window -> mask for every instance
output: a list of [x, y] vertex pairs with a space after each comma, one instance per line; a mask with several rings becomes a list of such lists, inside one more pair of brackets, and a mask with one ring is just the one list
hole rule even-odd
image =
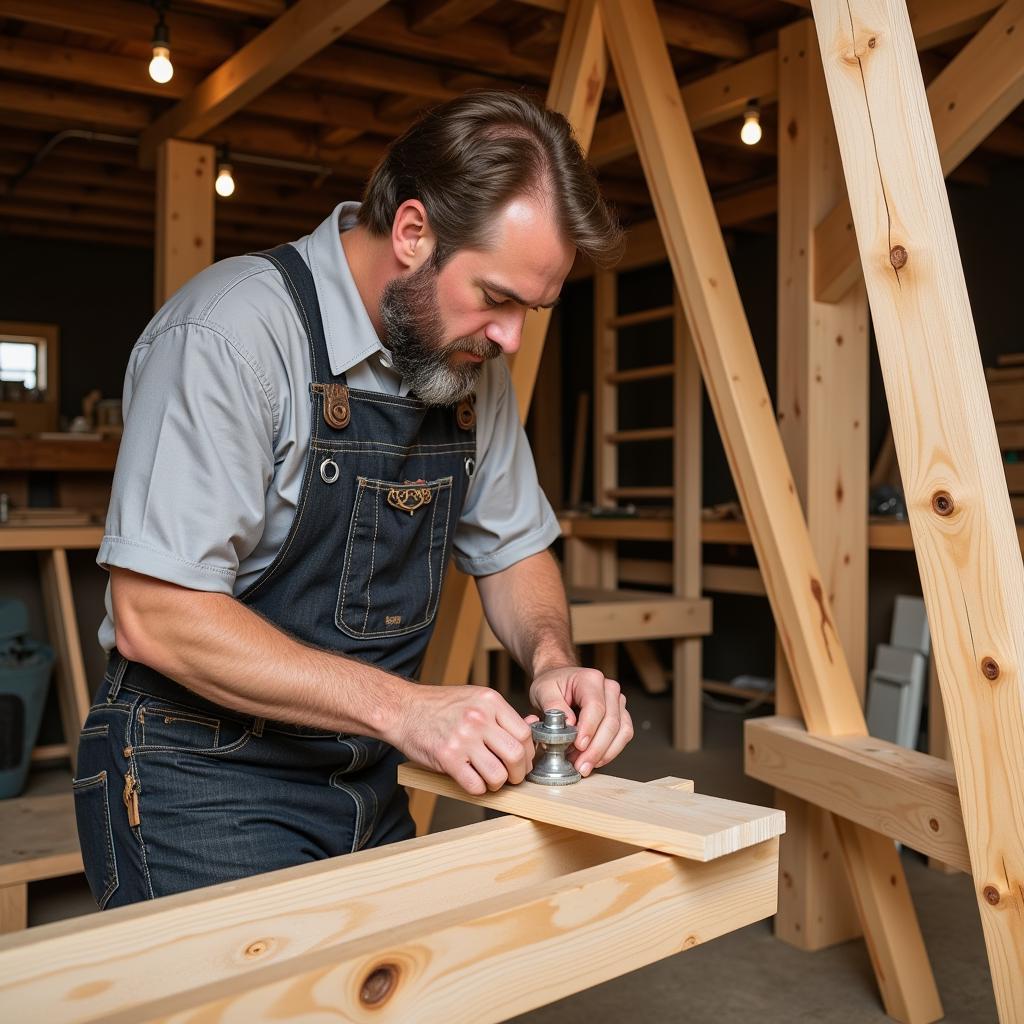
[[32, 390], [45, 388], [46, 379], [45, 354], [45, 338], [15, 338], [0, 336], [0, 381], [21, 382], [27, 389]]

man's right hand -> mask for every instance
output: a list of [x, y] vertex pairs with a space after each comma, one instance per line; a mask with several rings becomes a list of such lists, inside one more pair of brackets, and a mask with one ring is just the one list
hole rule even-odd
[[427, 686], [416, 684], [414, 698], [407, 703], [393, 744], [412, 760], [449, 775], [470, 794], [479, 795], [500, 789], [506, 782], [520, 784], [532, 767], [535, 751], [530, 726], [496, 691], [478, 686]]

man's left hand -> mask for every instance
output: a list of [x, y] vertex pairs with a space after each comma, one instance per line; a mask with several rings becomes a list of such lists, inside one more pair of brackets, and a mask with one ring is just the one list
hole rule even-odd
[[[599, 670], [574, 666], [547, 670], [534, 679], [529, 692], [531, 704], [541, 712], [551, 709], [564, 710], [568, 724], [577, 726], [578, 735], [568, 759], [584, 777], [612, 761], [618, 755], [633, 736], [632, 720], [625, 706], [626, 700], [617, 681], [606, 677]], [[527, 722], [538, 720], [534, 715]]]

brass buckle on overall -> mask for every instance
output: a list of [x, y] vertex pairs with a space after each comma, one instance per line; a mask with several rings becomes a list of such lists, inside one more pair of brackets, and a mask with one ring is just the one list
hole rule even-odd
[[[401, 511], [406, 512], [411, 516], [420, 508], [432, 502], [432, 492], [428, 487], [414, 486], [393, 487], [389, 489], [387, 496], [387, 502], [393, 507]], [[414, 483], [421, 483], [421, 480]]]

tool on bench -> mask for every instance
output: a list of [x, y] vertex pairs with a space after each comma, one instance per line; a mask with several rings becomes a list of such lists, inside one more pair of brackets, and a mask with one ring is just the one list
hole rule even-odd
[[545, 710], [543, 720], [532, 724], [531, 728], [534, 740], [539, 747], [533, 770], [527, 776], [528, 781], [550, 786], [563, 786], [581, 781], [581, 775], [566, 758], [567, 750], [577, 736], [577, 727], [567, 725], [565, 714], [562, 710], [551, 709]]

